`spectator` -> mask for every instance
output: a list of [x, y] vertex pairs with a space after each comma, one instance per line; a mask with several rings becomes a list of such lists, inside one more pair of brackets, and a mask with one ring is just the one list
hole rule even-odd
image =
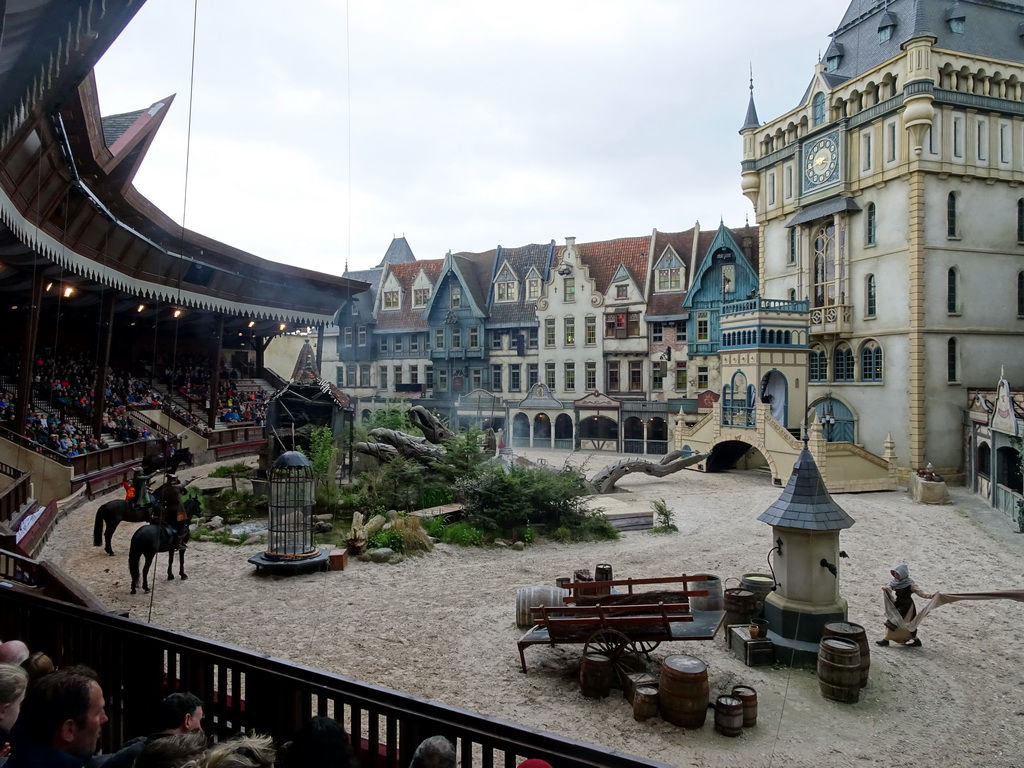
[[40, 679], [26, 694], [20, 715], [13, 732], [11, 757], [6, 768], [80, 768], [95, 753], [103, 725], [108, 719], [104, 710], [104, 696], [94, 671], [85, 666], [74, 666], [57, 671]]
[[0, 761], [6, 761], [10, 754], [9, 734], [19, 716], [20, 708], [28, 686], [28, 674], [20, 667], [9, 664], [0, 664]]
[[52, 660], [48, 655], [41, 651], [37, 651], [32, 653], [26, 661], [22, 663], [21, 667], [27, 671], [29, 682], [29, 688], [33, 685], [42, 677], [55, 671], [55, 666]]
[[317, 716], [312, 718], [296, 734], [284, 751], [283, 768], [351, 768], [354, 763], [348, 736], [341, 724], [328, 717]]
[[422, 741], [415, 751], [409, 764], [409, 768], [456, 768], [456, 754], [454, 746], [448, 739], [442, 736], [434, 736]]
[[203, 764], [204, 768], [271, 768], [274, 764], [276, 757], [276, 751], [271, 737], [264, 735], [240, 735], [212, 747], [208, 750]]
[[[206, 736], [199, 730], [182, 733], [176, 733], [160, 738], [145, 745], [134, 762], [134, 768], [181, 768], [191, 761], [200, 759], [203, 755], [206, 745]], [[103, 766], [109, 765], [108, 761]]]
[[30, 655], [29, 647], [23, 642], [19, 640], [9, 640], [0, 644], [0, 663], [20, 665], [28, 659]]
[[[196, 732], [202, 733], [203, 703], [196, 695], [186, 692], [169, 694], [160, 703], [158, 715], [158, 724], [161, 730], [148, 736], [135, 738], [129, 741], [103, 763], [104, 768], [131, 768], [147, 746], [172, 735]], [[205, 746], [205, 735], [202, 742]]]

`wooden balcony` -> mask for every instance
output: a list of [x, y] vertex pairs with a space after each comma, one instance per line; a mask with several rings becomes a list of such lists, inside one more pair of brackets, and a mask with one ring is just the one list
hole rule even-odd
[[833, 337], [848, 338], [852, 335], [853, 313], [853, 305], [838, 304], [821, 307], [811, 307], [810, 312], [810, 333], [812, 338], [817, 335], [828, 335]]

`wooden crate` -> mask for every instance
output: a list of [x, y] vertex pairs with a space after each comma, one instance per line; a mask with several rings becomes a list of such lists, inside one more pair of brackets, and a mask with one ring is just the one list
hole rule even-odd
[[729, 645], [734, 654], [748, 666], [767, 666], [774, 663], [774, 644], [770, 639], [764, 638], [750, 639], [748, 625], [729, 625]]
[[328, 560], [328, 570], [333, 571], [337, 571], [344, 570], [347, 566], [349, 554], [345, 549], [332, 551], [329, 555]]
[[640, 687], [658, 687], [658, 678], [653, 674], [646, 672], [637, 672], [627, 674], [624, 679], [623, 688], [624, 698], [632, 705], [634, 701], [636, 689]]

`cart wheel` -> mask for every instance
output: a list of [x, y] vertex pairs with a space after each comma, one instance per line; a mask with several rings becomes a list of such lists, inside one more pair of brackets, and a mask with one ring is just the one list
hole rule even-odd
[[649, 654], [661, 645], [660, 641], [653, 641], [640, 640], [636, 641], [632, 641], [629, 649], [649, 659]]
[[588, 652], [599, 653], [609, 657], [616, 674], [618, 686], [622, 688], [626, 675], [631, 673], [641, 671], [645, 668], [633, 643], [628, 636], [618, 630], [610, 629], [600, 629], [590, 636], [585, 645], [583, 652], [585, 656]]

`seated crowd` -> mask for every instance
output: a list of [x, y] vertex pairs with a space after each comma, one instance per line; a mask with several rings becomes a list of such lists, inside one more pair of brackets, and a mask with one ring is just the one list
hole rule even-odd
[[[10, 768], [348, 768], [358, 765], [348, 735], [341, 724], [328, 717], [313, 716], [288, 742], [278, 745], [270, 735], [243, 734], [210, 745], [203, 729], [203, 701], [190, 692], [173, 693], [151, 706], [152, 733], [130, 739], [112, 754], [96, 754], [103, 727], [108, 720], [102, 684], [94, 670], [81, 664], [56, 670], [45, 653], [31, 653], [23, 641], [9, 640], [0, 644], [0, 763]], [[424, 739], [412, 756], [408, 768], [456, 768], [457, 760], [455, 745], [441, 735]], [[519, 768], [552, 768], [546, 761], [530, 759], [520, 763]]]

